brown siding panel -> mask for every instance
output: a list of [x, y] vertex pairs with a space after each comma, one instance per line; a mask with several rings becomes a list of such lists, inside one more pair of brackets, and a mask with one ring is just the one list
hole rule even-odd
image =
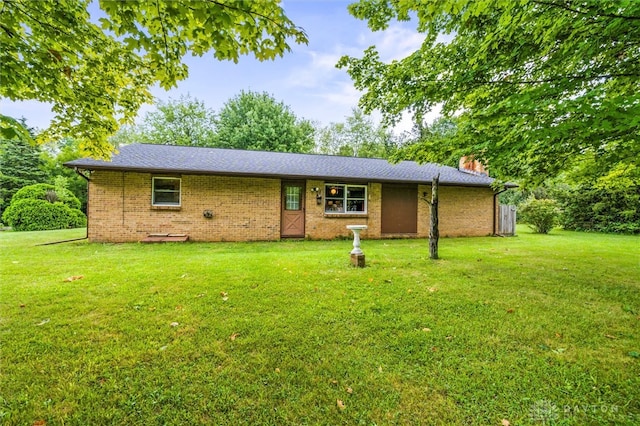
[[382, 184], [382, 219], [381, 232], [384, 234], [417, 234], [418, 196], [417, 185]]

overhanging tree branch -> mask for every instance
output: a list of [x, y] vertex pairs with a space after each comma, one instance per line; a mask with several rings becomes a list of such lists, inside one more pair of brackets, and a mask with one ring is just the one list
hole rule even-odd
[[[533, 3], [536, 4], [549, 6], [563, 9], [571, 12], [580, 14], [585, 15], [589, 15], [589, 13], [575, 8], [576, 7], [571, 7], [570, 3], [564, 4], [551, 1], [535, 0], [529, 0]], [[601, 17], [614, 18], [630, 20], [640, 20], [640, 16], [634, 16], [614, 14], [604, 13], [596, 13], [596, 16]], [[587, 9], [596, 10], [594, 7], [585, 6]]]
[[[167, 33], [165, 27], [164, 22], [158, 1], [156, 0], [155, 5], [156, 3], [156, 8], [160, 22], [162, 33], [164, 45], [165, 58], [169, 59], [169, 52], [167, 38]], [[165, 68], [168, 68], [166, 62], [165, 63]]]
[[228, 4], [223, 3], [213, 0], [206, 0], [210, 3], [218, 5], [220, 7], [238, 11], [243, 13], [247, 15], [253, 19], [255, 24], [256, 22], [255, 16], [261, 17], [282, 30], [288, 29], [285, 26], [279, 23], [272, 18], [266, 15], [253, 11], [248, 11], [248, 10], [232, 6]]

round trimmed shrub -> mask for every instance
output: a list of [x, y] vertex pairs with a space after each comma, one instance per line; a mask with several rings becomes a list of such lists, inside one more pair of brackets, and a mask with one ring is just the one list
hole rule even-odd
[[549, 233], [558, 222], [560, 210], [556, 201], [552, 199], [539, 199], [531, 198], [519, 206], [518, 212], [518, 216], [521, 221], [527, 224], [537, 233], [545, 234]]
[[53, 185], [41, 183], [43, 184], [39, 184], [29, 185], [22, 188], [13, 195], [11, 202], [27, 199], [34, 199], [47, 201], [51, 203], [58, 201], [63, 203], [72, 209], [81, 209], [81, 204], [77, 197], [72, 192], [67, 189], [58, 189]]
[[81, 210], [77, 209], [70, 209], [71, 219], [71, 220], [69, 224], [69, 228], [79, 228], [86, 227], [87, 225], [87, 218], [86, 216]]
[[71, 208], [61, 202], [50, 203], [49, 201], [34, 199], [23, 199], [12, 202], [10, 206], [6, 209], [2, 217], [3, 221], [17, 231], [29, 231], [46, 230], [63, 229], [74, 227], [77, 221], [76, 215]]

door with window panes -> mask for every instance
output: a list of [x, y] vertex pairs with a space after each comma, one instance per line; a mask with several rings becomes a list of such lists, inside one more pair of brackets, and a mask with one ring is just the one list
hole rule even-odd
[[281, 237], [286, 238], [301, 238], [305, 236], [305, 214], [304, 205], [305, 183], [297, 181], [283, 181], [282, 186], [281, 224]]

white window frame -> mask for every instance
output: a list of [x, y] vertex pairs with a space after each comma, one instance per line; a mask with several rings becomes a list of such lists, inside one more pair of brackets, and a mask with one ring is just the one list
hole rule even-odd
[[[331, 214], [346, 215], [353, 214], [367, 214], [368, 208], [368, 185], [354, 184], [325, 183], [325, 191], [324, 214]], [[351, 211], [347, 210], [348, 202], [350, 200], [360, 200], [364, 201], [364, 211]], [[342, 200], [343, 211], [337, 211], [327, 210], [327, 203], [331, 200]], [[348, 197], [349, 188], [360, 188], [364, 189], [364, 197], [360, 198]], [[330, 191], [331, 187], [341, 187], [343, 191], [343, 195], [340, 199], [331, 196]]]
[[[176, 177], [164, 176], [158, 176], [152, 178], [152, 206], [171, 207], [181, 207], [181, 178]], [[169, 192], [178, 193], [178, 203], [158, 202], [155, 200], [157, 192]], [[173, 190], [156, 190], [156, 180], [177, 180], [179, 184], [177, 191]]]

